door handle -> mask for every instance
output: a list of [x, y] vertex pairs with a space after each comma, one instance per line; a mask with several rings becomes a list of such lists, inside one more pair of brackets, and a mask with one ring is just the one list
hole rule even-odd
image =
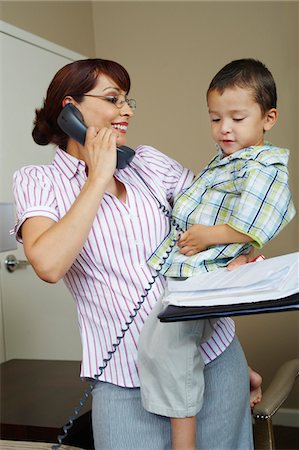
[[19, 260], [13, 255], [8, 255], [5, 260], [4, 263], [5, 266], [8, 272], [12, 273], [16, 270], [24, 267], [30, 265], [30, 263], [26, 260]]

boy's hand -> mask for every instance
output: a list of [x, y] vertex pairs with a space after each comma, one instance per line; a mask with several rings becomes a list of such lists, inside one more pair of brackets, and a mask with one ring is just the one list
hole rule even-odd
[[229, 263], [228, 267], [227, 265], [227, 270], [231, 271], [241, 266], [250, 262], [251, 262], [254, 252], [254, 250], [252, 249], [249, 254], [247, 254], [239, 255], [236, 259]]
[[181, 253], [187, 256], [191, 256], [208, 248], [214, 245], [220, 245], [234, 243], [247, 243], [252, 241], [252, 237], [236, 230], [227, 224], [219, 224], [211, 226], [201, 225], [203, 224], [196, 224], [191, 226], [188, 230], [181, 234], [177, 245], [180, 249]]
[[228, 265], [227, 268], [229, 270], [233, 270], [243, 265], [248, 263], [257, 261], [265, 259], [266, 258], [262, 255], [257, 256], [259, 257], [254, 258], [254, 248], [252, 248], [248, 254], [244, 254], [239, 256]]
[[199, 224], [191, 226], [185, 233], [180, 234], [180, 238], [177, 244], [180, 249], [181, 253], [187, 256], [191, 256], [195, 254], [208, 248], [211, 244], [209, 241], [210, 228], [211, 227]]

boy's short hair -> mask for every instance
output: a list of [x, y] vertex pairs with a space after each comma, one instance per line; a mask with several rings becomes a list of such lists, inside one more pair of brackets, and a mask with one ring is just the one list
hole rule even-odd
[[252, 90], [254, 99], [259, 105], [261, 107], [262, 113], [265, 113], [272, 108], [276, 108], [277, 102], [277, 95], [275, 82], [271, 73], [263, 63], [254, 59], [249, 58], [247, 59], [241, 59], [232, 61], [223, 67], [214, 77], [211, 82], [207, 92], [207, 97], [210, 91], [216, 90], [221, 94], [228, 88], [232, 88], [236, 87], [245, 88]]

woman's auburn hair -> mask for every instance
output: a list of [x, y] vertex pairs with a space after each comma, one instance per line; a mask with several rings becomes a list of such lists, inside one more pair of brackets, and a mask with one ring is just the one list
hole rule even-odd
[[76, 97], [76, 101], [79, 102], [83, 100], [83, 95], [91, 90], [95, 87], [99, 75], [105, 75], [115, 82], [120, 89], [127, 93], [129, 92], [131, 84], [129, 74], [123, 66], [116, 62], [110, 60], [100, 59], [87, 59], [76, 61], [68, 64], [61, 68], [54, 76], [47, 90], [47, 94], [42, 107], [35, 110], [35, 117], [32, 135], [35, 142], [40, 145], [46, 145], [50, 143], [57, 145], [66, 150], [67, 141], [69, 137], [61, 130], [57, 123], [57, 119], [62, 109], [62, 102], [66, 96], [71, 96]]

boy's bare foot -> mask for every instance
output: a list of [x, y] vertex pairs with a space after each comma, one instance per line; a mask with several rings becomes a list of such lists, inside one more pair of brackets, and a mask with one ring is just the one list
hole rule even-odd
[[253, 409], [255, 405], [261, 401], [262, 395], [262, 391], [261, 387], [262, 383], [262, 378], [259, 374], [249, 367], [250, 387], [250, 403], [251, 409]]

